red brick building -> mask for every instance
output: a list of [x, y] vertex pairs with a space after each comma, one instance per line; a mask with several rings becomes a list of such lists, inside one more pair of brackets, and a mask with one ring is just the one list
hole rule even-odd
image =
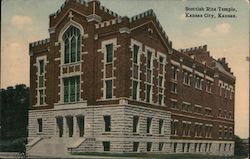
[[49, 39], [35, 42], [30, 44], [30, 99], [29, 124], [29, 137], [30, 141], [27, 147], [32, 153], [43, 153], [46, 148], [50, 153], [67, 152], [66, 150], [88, 152], [101, 152], [105, 151], [118, 152], [153, 152], [176, 153], [196, 153], [222, 155], [233, 155], [234, 145], [233, 139], [234, 129], [234, 100], [235, 78], [224, 58], [216, 60], [211, 57], [206, 45], [187, 49], [175, 50], [152, 9], [132, 17], [122, 17], [101, 5], [99, 1], [67, 0], [56, 13], [50, 15]]

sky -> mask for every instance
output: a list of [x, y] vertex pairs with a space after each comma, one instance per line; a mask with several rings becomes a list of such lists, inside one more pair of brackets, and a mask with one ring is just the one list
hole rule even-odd
[[[245, 57], [249, 56], [249, 4], [247, 0], [156, 0], [99, 0], [101, 4], [122, 16], [126, 16], [130, 17], [145, 11], [149, 9], [153, 9], [170, 40], [173, 41], [173, 46], [175, 49], [188, 48], [196, 46], [207, 45], [211, 55], [216, 59], [221, 57], [225, 57], [236, 77], [235, 126], [235, 134], [243, 138], [249, 137], [249, 67]], [[56, 12], [65, 0], [2, 0], [1, 16], [1, 87], [5, 88], [8, 86], [12, 86], [23, 83], [29, 86], [29, 43], [35, 41], [48, 38], [49, 14]], [[191, 18], [185, 17], [185, 13], [200, 14], [209, 13], [217, 16], [219, 12], [217, 7], [228, 8], [233, 7], [237, 11], [224, 11], [223, 14], [234, 14], [237, 18]], [[217, 11], [211, 12], [185, 11], [186, 7], [192, 8], [197, 7], [216, 7]]]

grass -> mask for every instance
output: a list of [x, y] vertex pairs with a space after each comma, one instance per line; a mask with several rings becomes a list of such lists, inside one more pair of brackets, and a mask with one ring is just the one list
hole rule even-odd
[[74, 155], [81, 155], [98, 156], [102, 156], [119, 157], [131, 157], [146, 158], [163, 159], [167, 158], [168, 159], [243, 159], [246, 157], [234, 156], [227, 157], [223, 156], [201, 155], [189, 154], [156, 154], [138, 153], [85, 153], [80, 152], [76, 153], [71, 153]]

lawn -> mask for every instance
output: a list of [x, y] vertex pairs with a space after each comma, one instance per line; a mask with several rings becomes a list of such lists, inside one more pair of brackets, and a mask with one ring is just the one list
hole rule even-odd
[[83, 155], [98, 156], [102, 156], [119, 157], [129, 157], [134, 158], [138, 157], [139, 158], [164, 159], [164, 158], [171, 159], [243, 159], [247, 157], [232, 156], [230, 157], [220, 156], [213, 156], [203, 155], [185, 154], [155, 154], [137, 153], [138, 154], [132, 153], [113, 154], [111, 153], [82, 153], [78, 152], [80, 153], [73, 153], [73, 155]]

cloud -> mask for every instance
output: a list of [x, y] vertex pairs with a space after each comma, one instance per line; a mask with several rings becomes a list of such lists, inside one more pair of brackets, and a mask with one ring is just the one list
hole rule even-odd
[[207, 27], [205, 29], [204, 27], [201, 31], [200, 35], [203, 36], [210, 36], [215, 34], [215, 33], [211, 28]]
[[231, 29], [231, 25], [227, 23], [222, 23], [217, 25], [213, 28], [209, 27], [206, 27], [200, 30], [199, 35], [205, 37], [212, 36], [221, 35], [225, 35], [229, 33]]
[[11, 22], [12, 25], [16, 26], [20, 27], [18, 26], [22, 27], [26, 25], [28, 25], [32, 24], [32, 18], [28, 16], [18, 15], [16, 15], [12, 17]]
[[216, 30], [218, 33], [225, 34], [229, 33], [231, 28], [230, 24], [226, 23], [222, 23], [216, 26]]

